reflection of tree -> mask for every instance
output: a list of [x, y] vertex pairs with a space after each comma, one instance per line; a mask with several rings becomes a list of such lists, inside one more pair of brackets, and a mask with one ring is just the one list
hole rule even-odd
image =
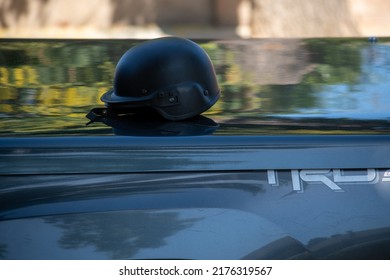
[[320, 86], [314, 85], [310, 85], [302, 83], [301, 84], [291, 85], [273, 85], [267, 86], [262, 89], [262, 94], [265, 100], [262, 110], [265, 113], [285, 113], [294, 112], [298, 109], [303, 108], [311, 108], [317, 106], [317, 100], [315, 94], [319, 87]]
[[286, 113], [295, 112], [300, 109], [308, 109], [322, 106], [318, 102], [318, 93], [322, 90], [325, 85], [334, 84], [353, 84], [357, 82], [361, 72], [360, 41], [328, 39], [327, 41], [317, 39], [318, 40], [305, 40], [305, 46], [310, 54], [310, 60], [312, 64], [317, 66], [312, 71], [305, 75], [300, 83], [289, 85], [270, 85], [265, 87], [262, 92], [267, 101], [264, 111], [271, 113]]
[[[102, 175], [73, 175], [35, 176], [31, 177], [32, 185], [27, 185], [24, 177], [7, 177], [3, 182], [1, 195], [0, 212], [6, 212], [16, 209], [52, 203], [67, 203], [83, 205], [83, 201], [89, 201], [94, 198], [107, 199], [113, 198], [126, 200], [129, 196], [145, 195], [151, 197], [161, 197], [161, 200], [156, 199], [146, 205], [154, 209], [164, 207], [164, 199], [160, 196], [163, 192], [168, 196], [180, 194], [184, 196], [177, 205], [170, 204], [171, 207], [191, 206], [195, 205], [209, 207], [208, 201], [212, 201], [211, 205], [215, 206], [214, 194], [216, 190], [223, 195], [218, 194], [218, 200], [224, 195], [228, 197], [232, 193], [239, 192], [248, 195], [255, 196], [265, 192], [264, 185], [266, 181], [265, 173], [248, 174], [237, 172], [220, 173], [209, 172], [202, 174], [195, 174], [184, 172], [179, 176], [175, 173], [162, 173], [126, 174], [113, 176], [112, 174]], [[173, 165], [184, 166], [190, 163], [202, 166], [208, 163], [199, 158], [199, 152], [194, 150], [194, 156], [183, 157], [179, 156], [172, 158]], [[117, 161], [108, 160], [106, 166], [107, 170], [120, 168]], [[150, 165], [154, 163], [149, 160], [140, 161], [139, 169], [150, 169]], [[115, 152], [112, 156], [124, 162], [129, 155]], [[113, 204], [109, 203], [104, 211], [122, 209], [120, 205], [116, 208]], [[195, 190], [203, 193], [201, 197], [191, 195]], [[102, 208], [97, 204], [93, 211], [97, 211]], [[236, 158], [231, 158], [231, 164], [236, 164]], [[139, 154], [133, 153], [134, 158], [142, 156]], [[254, 178], [258, 184], [253, 184]], [[72, 162], [69, 164], [78, 164]], [[161, 157], [161, 154], [156, 156]]]
[[[222, 42], [219, 46], [219, 54], [217, 51], [216, 67], [223, 94], [223, 109], [225, 118], [231, 113], [242, 113], [254, 111], [271, 112], [275, 109], [273, 106], [280, 107], [288, 106], [296, 108], [297, 103], [291, 103], [291, 99], [297, 100], [297, 95], [292, 95], [294, 88], [290, 86], [301, 84], [304, 75], [312, 70], [314, 65], [310, 60], [309, 53], [302, 40], [286, 40], [275, 39], [271, 40], [259, 40]], [[288, 88], [290, 92], [285, 92], [284, 88]], [[300, 98], [307, 100], [309, 99], [303, 96]], [[312, 103], [310, 100], [304, 103]], [[278, 95], [279, 91], [283, 94]]]
[[[0, 112], [2, 119], [0, 126], [3, 134], [14, 134], [18, 131], [30, 134], [63, 130], [68, 132], [87, 133], [96, 127], [84, 127], [86, 113], [93, 107], [101, 106], [100, 96], [111, 87], [116, 63], [123, 52], [140, 41], [116, 40], [100, 41], [6, 41], [0, 45]], [[248, 114], [259, 117], [264, 114], [285, 113], [295, 113], [302, 109], [320, 108], [318, 93], [327, 85], [339, 84], [352, 85], [357, 83], [361, 74], [361, 49], [364, 43], [357, 39], [317, 39], [295, 40], [267, 39], [269, 40], [199, 41], [200, 45], [208, 52], [214, 64], [223, 98], [207, 113], [218, 115], [218, 122], [229, 120]], [[103, 133], [103, 126], [99, 131]]]
[[59, 227], [63, 230], [63, 234], [59, 241], [61, 246], [65, 249], [75, 249], [90, 246], [94, 247], [96, 251], [105, 253], [109, 258], [116, 259], [132, 258], [140, 249], [149, 248], [158, 248], [165, 244], [164, 238], [168, 237], [183, 229], [190, 227], [197, 219], [192, 219], [180, 220], [177, 213], [165, 212], [151, 212], [135, 211], [135, 213], [123, 212], [83, 214], [81, 215], [55, 216], [46, 218], [46, 221]]
[[[84, 127], [86, 113], [92, 107], [101, 105], [99, 96], [111, 87], [116, 62], [120, 56], [131, 44], [117, 44], [103, 41], [95, 42], [79, 42], [69, 41], [65, 43], [57, 41], [49, 42], [26, 42], [5, 42], [0, 47], [0, 109], [4, 122], [1, 126], [3, 134], [9, 133], [14, 135], [18, 131], [33, 134], [37, 131], [58, 131], [62, 129], [69, 131], [87, 131]], [[4, 119], [8, 116], [12, 117], [8, 119]]]
[[363, 44], [360, 40], [344, 39], [330, 39], [326, 40], [314, 39], [304, 40], [310, 53], [311, 61], [317, 65], [313, 72], [306, 78], [306, 83], [311, 84], [316, 83], [337, 84], [341, 83], [350, 84], [356, 83], [361, 71], [361, 55], [360, 51]]
[[236, 41], [221, 44], [219, 53], [214, 50], [213, 54], [218, 57], [216, 67], [223, 93], [223, 108], [225, 118], [231, 113], [244, 113], [251, 110], [263, 113], [287, 113], [296, 112], [300, 109], [318, 107], [318, 93], [326, 84], [353, 84], [357, 82], [361, 72], [361, 58], [360, 51], [362, 43], [358, 40], [344, 39], [311, 39], [309, 40], [251, 40], [246, 42]]

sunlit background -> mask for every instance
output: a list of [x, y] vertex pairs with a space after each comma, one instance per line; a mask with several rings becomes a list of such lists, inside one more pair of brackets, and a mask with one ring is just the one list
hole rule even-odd
[[47, 38], [148, 38], [166, 35], [177, 35], [194, 38], [275, 37], [315, 37], [388, 36], [390, 32], [390, 1], [386, 0], [227, 0], [199, 0], [193, 1], [171, 0], [0, 0], [0, 37]]

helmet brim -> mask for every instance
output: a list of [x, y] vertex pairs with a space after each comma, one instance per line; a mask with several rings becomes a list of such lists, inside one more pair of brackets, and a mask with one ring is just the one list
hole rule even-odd
[[103, 94], [100, 99], [101, 99], [101, 101], [107, 104], [114, 103], [127, 103], [131, 102], [136, 103], [143, 102], [151, 100], [152, 97], [150, 96], [141, 97], [119, 96], [115, 93], [114, 89], [110, 89], [110, 90]]

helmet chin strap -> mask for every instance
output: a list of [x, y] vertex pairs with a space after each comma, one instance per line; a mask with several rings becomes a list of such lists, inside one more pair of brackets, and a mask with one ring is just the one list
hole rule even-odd
[[86, 125], [86, 126], [91, 124], [97, 121], [101, 122], [103, 119], [108, 117], [113, 114], [112, 110], [111, 110], [107, 108], [95, 108], [91, 110], [90, 110], [86, 116], [90, 121], [84, 125]]
[[108, 107], [110, 108], [94, 108], [90, 110], [86, 116], [90, 121], [84, 125], [86, 125], [86, 126], [92, 123], [97, 122], [101, 122], [109, 118], [112, 118], [121, 115], [125, 115], [131, 113], [135, 113], [133, 112], [129, 112], [129, 110], [114, 108]]
[[94, 108], [90, 110], [86, 116], [90, 121], [85, 124], [87, 126], [95, 122], [106, 122], [111, 119], [126, 115], [138, 114], [142, 114], [141, 113], [150, 115], [150, 114], [154, 113], [157, 117], [161, 118], [162, 117], [155, 112], [155, 111], [150, 108], [146, 107], [140, 108], [134, 108], [130, 111], [129, 108], [123, 108], [109, 107], [107, 108]]

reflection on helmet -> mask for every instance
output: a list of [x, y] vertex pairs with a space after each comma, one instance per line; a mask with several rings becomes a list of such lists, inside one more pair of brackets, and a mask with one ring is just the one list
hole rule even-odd
[[93, 122], [101, 122], [113, 128], [113, 132], [117, 135], [128, 136], [196, 136], [212, 134], [218, 129], [219, 125], [212, 120], [204, 116], [198, 116], [178, 122], [176, 121], [171, 121], [164, 119], [154, 111], [148, 111], [148, 109], [141, 113], [127, 114], [110, 114], [109, 110], [102, 108], [93, 108], [86, 116]]
[[196, 116], [207, 110], [217, 102], [220, 93], [213, 65], [207, 53], [198, 45], [190, 40], [174, 37], [165, 37], [144, 42], [128, 50], [120, 59], [116, 67], [113, 88], [102, 96], [101, 100], [106, 103], [107, 107], [113, 110], [141, 111], [145, 108], [152, 108], [165, 118], [169, 120], [182, 120]]

